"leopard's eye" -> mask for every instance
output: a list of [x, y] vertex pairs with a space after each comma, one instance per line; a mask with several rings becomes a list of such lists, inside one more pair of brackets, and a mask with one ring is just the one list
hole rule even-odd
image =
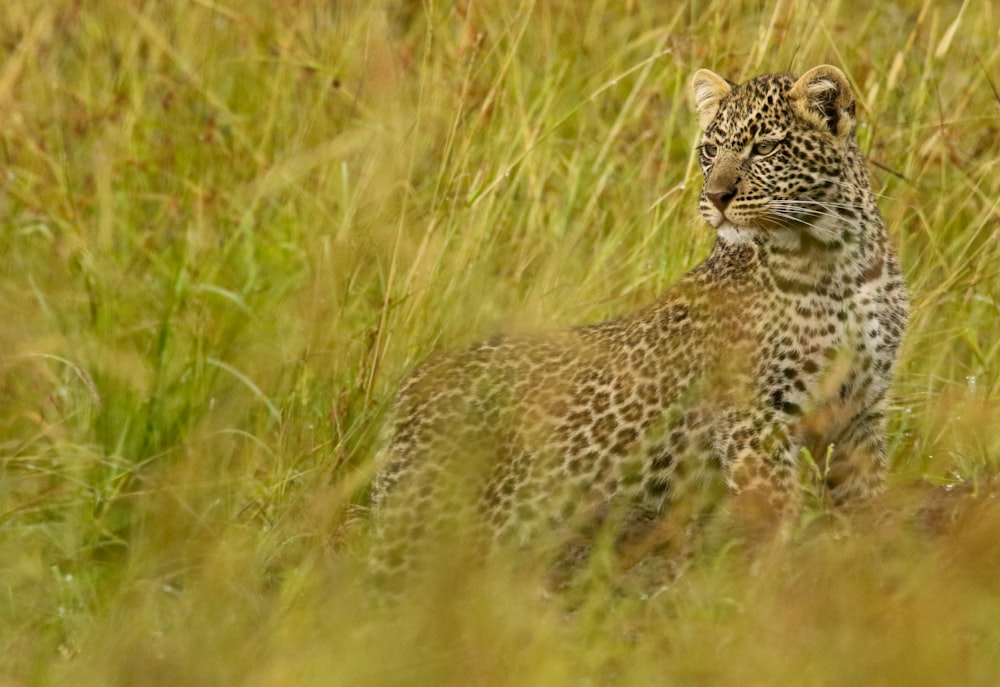
[[775, 151], [778, 147], [779, 143], [774, 141], [763, 141], [754, 145], [753, 150], [753, 154], [757, 156], [764, 156], [769, 155]]
[[711, 159], [717, 156], [718, 150], [717, 145], [706, 143], [700, 146], [701, 152], [706, 159]]

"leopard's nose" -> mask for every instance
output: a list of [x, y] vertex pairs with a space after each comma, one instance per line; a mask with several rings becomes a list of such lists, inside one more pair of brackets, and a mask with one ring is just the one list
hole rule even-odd
[[720, 212], [724, 212], [727, 207], [736, 194], [736, 187], [731, 187], [720, 191], [706, 191], [705, 195]]

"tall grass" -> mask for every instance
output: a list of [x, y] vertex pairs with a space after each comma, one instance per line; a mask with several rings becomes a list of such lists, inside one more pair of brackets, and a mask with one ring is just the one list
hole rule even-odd
[[[1000, 17], [991, 3], [741, 2], [410, 1], [265, 3], [29, 0], [0, 8], [0, 682], [7, 684], [995, 684], [1000, 668], [1000, 508], [994, 499], [1000, 452], [1000, 143]], [[402, 376], [428, 354], [503, 330], [548, 328], [601, 320], [648, 302], [705, 254], [713, 236], [697, 216], [696, 123], [687, 98], [687, 79], [701, 66], [740, 80], [764, 71], [803, 70], [826, 61], [844, 67], [859, 94], [860, 139], [870, 158], [883, 213], [899, 245], [914, 306], [891, 417], [892, 487], [872, 508], [831, 525], [821, 516], [790, 541], [755, 548], [723, 533], [706, 543], [676, 580], [653, 596], [594, 591], [571, 613], [516, 575], [450, 569], [390, 619], [366, 611], [358, 580], [364, 557], [365, 489], [383, 412]]]

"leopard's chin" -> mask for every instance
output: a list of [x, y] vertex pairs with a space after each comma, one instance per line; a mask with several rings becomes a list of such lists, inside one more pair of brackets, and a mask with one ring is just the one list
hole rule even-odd
[[744, 244], [752, 242], [759, 230], [751, 226], [740, 225], [724, 219], [716, 228], [718, 234], [721, 239], [734, 244]]

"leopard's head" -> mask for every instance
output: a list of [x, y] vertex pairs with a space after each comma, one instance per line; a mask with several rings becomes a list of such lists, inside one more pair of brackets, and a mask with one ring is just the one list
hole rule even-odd
[[789, 74], [768, 74], [737, 85], [704, 68], [694, 75], [692, 89], [703, 133], [698, 155], [705, 179], [700, 199], [701, 213], [714, 228], [745, 236], [780, 228], [807, 234], [820, 242], [836, 242], [844, 219], [857, 219], [863, 190], [845, 180], [845, 165], [857, 165], [859, 155], [853, 134], [855, 126], [855, 99], [847, 78], [834, 66], [825, 65], [813, 68], [798, 78]]

